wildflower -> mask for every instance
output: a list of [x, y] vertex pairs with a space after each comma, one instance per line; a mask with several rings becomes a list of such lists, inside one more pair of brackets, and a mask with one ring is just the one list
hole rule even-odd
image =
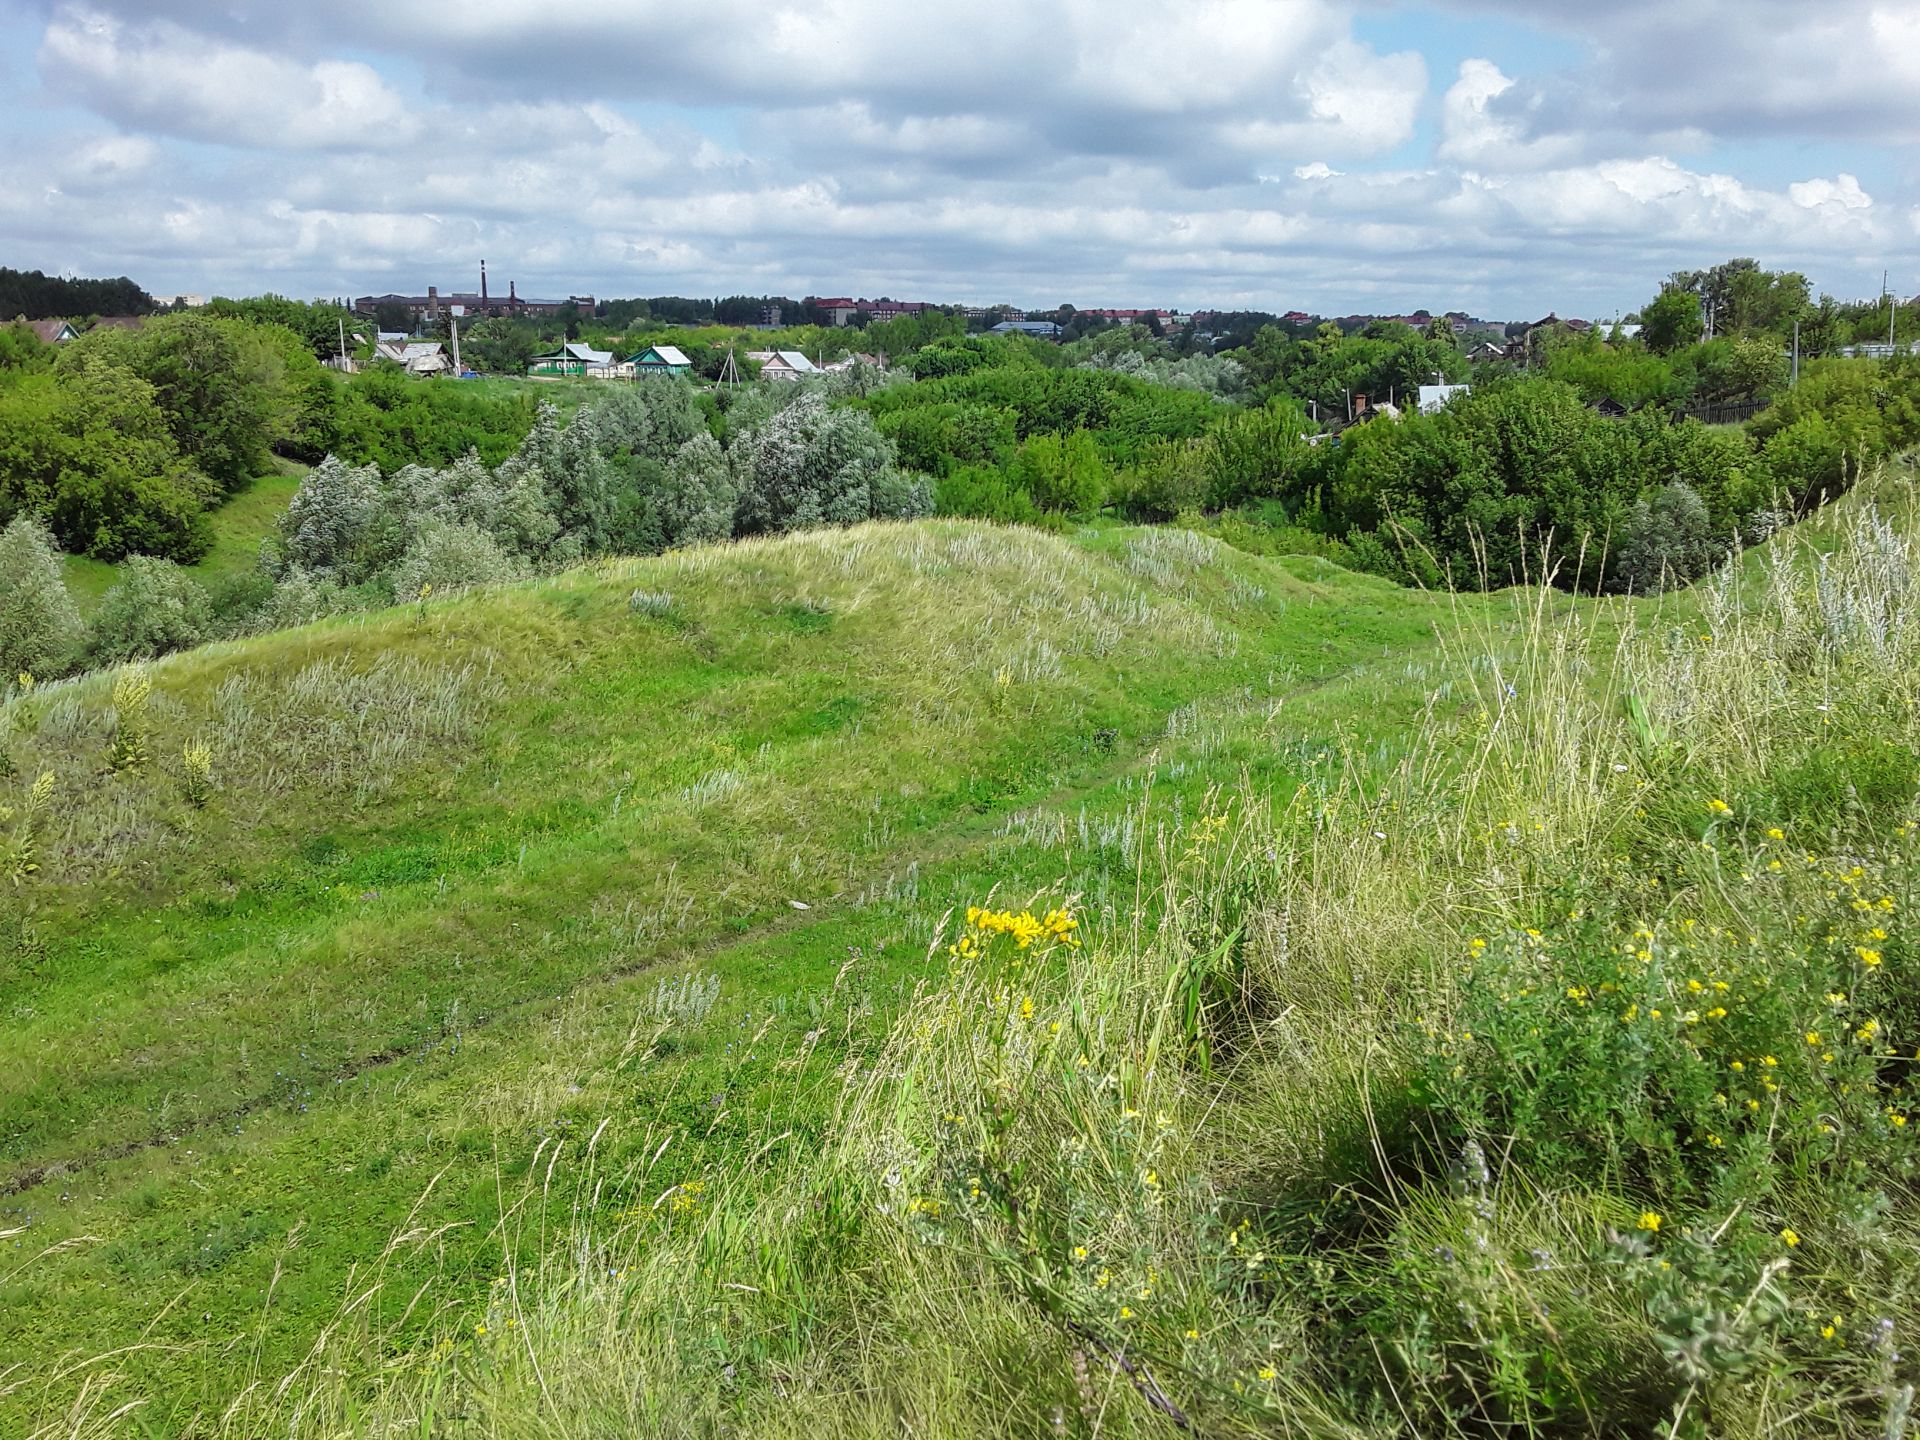
[[1133, 1318], [1134, 1312], [1129, 1306], [1122, 1305], [1119, 1311], [1119, 1319], [1124, 1321]]
[[1897, 1128], [1905, 1127], [1908, 1117], [1893, 1111], [1890, 1108], [1886, 1113], [1891, 1124]]
[[1800, 1237], [1790, 1226], [1782, 1228], [1778, 1236], [1789, 1248], [1796, 1247], [1800, 1242]]
[[1809, 1046], [1818, 1046], [1821, 1042], [1821, 1036], [1819, 1032], [1814, 1030], [1810, 1030], [1806, 1032], [1804, 1037], [1806, 1042]]
[[1707, 801], [1707, 809], [1716, 814], [1726, 814], [1731, 812], [1731, 807], [1723, 800], [1715, 798]]
[[1863, 964], [1870, 968], [1878, 967], [1882, 962], [1882, 956], [1880, 950], [1863, 947], [1856, 947], [1856, 953]]
[[1158, 1186], [1160, 1182], [1157, 1171], [1150, 1169], [1143, 1172], [1142, 1177], [1142, 1183], [1149, 1188]]
[[1257, 1373], [1259, 1379], [1263, 1381], [1271, 1381], [1276, 1378], [1277, 1372], [1275, 1368], [1271, 1366], [1264, 1366]]
[[1089, 1253], [1087, 1248], [1084, 1245], [1074, 1246], [1072, 1253], [1075, 1260], [1080, 1261], [1087, 1259]]
[[1767, 838], [1771, 840], [1784, 840], [1785, 836], [1784, 831], [1778, 827], [1771, 827], [1765, 832]]
[[1190, 1327], [1185, 1332], [1185, 1338], [1192, 1340], [1198, 1340], [1200, 1337], [1199, 1331], [1195, 1328]]
[[1639, 1228], [1650, 1233], [1658, 1233], [1663, 1223], [1663, 1218], [1660, 1213], [1648, 1210], [1641, 1213], [1638, 1223]]

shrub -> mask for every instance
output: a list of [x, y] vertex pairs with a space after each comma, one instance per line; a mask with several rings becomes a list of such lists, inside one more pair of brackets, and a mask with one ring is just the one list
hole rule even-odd
[[429, 588], [435, 594], [475, 585], [495, 583], [520, 578], [521, 570], [486, 532], [470, 524], [434, 522], [423, 527], [391, 574], [391, 586], [396, 600], [407, 601], [421, 595]]
[[1063, 435], [1048, 433], [1035, 435], [1023, 444], [1013, 467], [1014, 482], [1029, 494], [1040, 509], [1065, 514], [1088, 514], [1099, 509], [1105, 502], [1113, 477], [1093, 438], [1082, 429]]
[[34, 519], [20, 514], [0, 532], [0, 685], [9, 685], [22, 673], [48, 679], [64, 673], [77, 657], [85, 629], [64, 582], [59, 555], [47, 530]]
[[911, 518], [931, 512], [931, 488], [925, 480], [906, 477], [896, 466], [893, 448], [863, 412], [829, 408], [822, 397], [807, 393], [739, 438], [732, 451], [740, 481], [739, 529], [745, 533], [788, 530], [882, 518]]
[[1839, 496], [1858, 474], [1862, 456], [1850, 452], [1840, 431], [1826, 417], [1815, 414], [1799, 419], [1768, 437], [1760, 456], [1764, 470], [1784, 499], [1793, 506], [1803, 506]]
[[253, 628], [264, 630], [284, 629], [307, 624], [350, 607], [353, 598], [334, 580], [296, 567], [287, 571], [274, 586], [272, 592], [252, 618]]
[[939, 479], [935, 487], [935, 508], [938, 514], [982, 518], [1006, 523], [1039, 524], [1047, 519], [1024, 490], [1020, 488], [1001, 470], [978, 466], [969, 466], [957, 469]]
[[206, 589], [170, 561], [135, 555], [123, 562], [120, 581], [104, 596], [94, 627], [91, 650], [97, 660], [107, 663], [154, 657], [197, 645], [209, 636], [213, 617]]
[[1688, 584], [1708, 572], [1724, 553], [1725, 546], [1716, 538], [1706, 506], [1689, 486], [1677, 482], [1638, 500], [1618, 543], [1616, 571], [1623, 588], [1640, 594]]

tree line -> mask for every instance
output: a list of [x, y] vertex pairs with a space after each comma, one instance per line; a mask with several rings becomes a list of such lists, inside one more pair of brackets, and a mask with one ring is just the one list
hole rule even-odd
[[0, 323], [17, 317], [32, 320], [149, 314], [158, 308], [152, 298], [133, 281], [125, 276], [112, 279], [72, 279], [46, 275], [38, 270], [22, 271], [0, 266]]

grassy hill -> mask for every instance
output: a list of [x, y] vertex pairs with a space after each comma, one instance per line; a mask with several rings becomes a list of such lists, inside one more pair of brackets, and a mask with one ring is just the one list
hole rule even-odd
[[[864, 528], [664, 556], [190, 653], [151, 667], [151, 700], [106, 675], [36, 695], [16, 724], [0, 800], [27, 814], [35, 776], [55, 776], [42, 818], [11, 822], [38, 864], [11, 895], [0, 1101], [0, 1333], [1, 1427], [33, 1433], [974, 1434], [1789, 1433], [1885, 1433], [1907, 1383], [1891, 1339], [1912, 1322], [1907, 970], [1908, 826], [1916, 784], [1911, 545], [1852, 502], [1700, 595], [1590, 604], [1547, 593], [1429, 598], [1305, 559], [1255, 558], [1174, 529], [1051, 536], [956, 523]], [[209, 746], [213, 795], [197, 806], [182, 743]], [[1829, 551], [1819, 585], [1793, 555]]]
[[[468, 1226], [441, 1241], [466, 1292], [494, 1273], [497, 1184], [525, 1173], [528, 1138], [589, 1111], [560, 1101], [592, 1066], [536, 1102], [522, 1077], [555, 1062], [555, 1026], [588, 1023], [642, 1037], [696, 969], [739, 1029], [735, 1043], [618, 1072], [652, 1126], [675, 1130], [674, 1173], [694, 1177], [758, 1134], [768, 1108], [815, 1134], [831, 1108], [779, 1068], [787, 1040], [813, 1031], [851, 954], [859, 1014], [818, 1042], [804, 1074], [819, 1078], [884, 1029], [925, 966], [927, 914], [999, 881], [1006, 820], [1018, 806], [1138, 784], [1145, 759], [1208, 710], [1274, 705], [1367, 659], [1424, 645], [1434, 608], [1421, 598], [1311, 562], [1277, 566], [1177, 532], [1122, 532], [1074, 541], [958, 524], [836, 532], [597, 567], [561, 579], [196, 651], [152, 666], [144, 766], [108, 776], [114, 676], [54, 688], [33, 699], [12, 745], [11, 803], [44, 771], [55, 775], [33, 875], [7, 920], [21, 935], [0, 995], [12, 1065], [0, 1077], [0, 1225], [15, 1256], [66, 1247], [5, 1277], [0, 1353], [54, 1355], [113, 1335], [170, 1344], [263, 1331], [240, 1347], [138, 1352], [129, 1367], [163, 1389], [150, 1414], [225, 1403], [251, 1367], [289, 1364], [337, 1309], [353, 1268], [374, 1266], [431, 1175], [442, 1175], [419, 1222]], [[184, 798], [181, 745], [195, 736], [211, 746], [214, 796], [201, 810]]]

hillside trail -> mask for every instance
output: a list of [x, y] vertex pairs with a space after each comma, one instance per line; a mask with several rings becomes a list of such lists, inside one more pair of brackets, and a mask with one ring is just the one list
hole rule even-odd
[[[894, 851], [862, 873], [859, 881], [824, 899], [771, 914], [744, 931], [711, 935], [676, 946], [669, 937], [640, 957], [608, 967], [559, 990], [507, 1002], [466, 1022], [467, 1031], [496, 1030], [536, 1021], [561, 1004], [607, 990], [669, 964], [700, 961], [722, 953], [773, 940], [839, 918], [855, 898], [909, 868], [925, 869], [958, 860], [991, 844], [1011, 814], [1071, 805], [1110, 788], [1127, 776], [1147, 773], [1158, 762], [1166, 742], [1164, 727], [1174, 710], [1161, 717], [1163, 733], [1128, 754], [1114, 754], [1106, 764], [1087, 764], [1068, 781], [1005, 812], [957, 817], [941, 827], [921, 847]], [[30, 1165], [0, 1178], [0, 1197], [11, 1197], [158, 1148], [181, 1144], [211, 1128], [231, 1125], [280, 1102], [285, 1092], [277, 1088], [236, 1104], [202, 1111], [167, 1129], [88, 1149], [60, 1159]], [[438, 1038], [371, 1052], [314, 1077], [317, 1095], [341, 1088], [349, 1081], [379, 1074], [429, 1053], [442, 1043]], [[1284, 704], [1350, 678], [1363, 665], [1357, 662], [1267, 696], [1268, 703]], [[1237, 686], [1191, 698], [1183, 708], [1216, 704], [1244, 688]]]

